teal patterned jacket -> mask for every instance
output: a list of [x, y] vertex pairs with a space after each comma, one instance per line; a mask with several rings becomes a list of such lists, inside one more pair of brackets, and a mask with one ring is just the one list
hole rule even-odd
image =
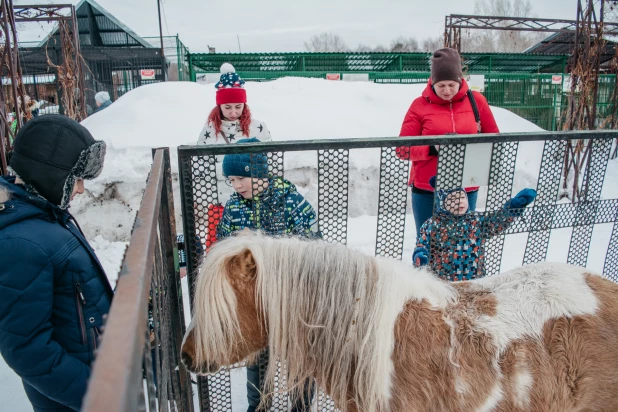
[[246, 199], [236, 192], [232, 194], [227, 202], [221, 219], [217, 228], [217, 239], [220, 240], [230, 235], [234, 232], [246, 228], [262, 231], [270, 235], [279, 235], [288, 234], [311, 238], [321, 237], [317, 231], [317, 219], [315, 211], [309, 203], [297, 190], [294, 184], [279, 177], [270, 179], [268, 188], [253, 199]]

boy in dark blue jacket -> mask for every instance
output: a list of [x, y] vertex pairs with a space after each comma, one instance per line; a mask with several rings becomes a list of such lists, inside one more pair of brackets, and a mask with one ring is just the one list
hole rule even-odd
[[[485, 249], [484, 244], [487, 239], [505, 231], [522, 212], [522, 208], [530, 204], [536, 198], [536, 192], [532, 189], [523, 189], [513, 198], [506, 202], [503, 209], [495, 212], [481, 213], [469, 212], [466, 193], [462, 187], [446, 191], [440, 189], [436, 193], [436, 206], [434, 215], [421, 226], [420, 233], [413, 255], [413, 262], [415, 266], [429, 265], [430, 269], [443, 279], [451, 281], [468, 280], [484, 276]], [[435, 176], [430, 179], [431, 186], [435, 188]]]
[[84, 191], [83, 180], [95, 178], [102, 170], [105, 153], [105, 143], [94, 139], [87, 129], [69, 118], [58, 115], [44, 115], [29, 121], [17, 134], [10, 166], [16, 177], [0, 177], [0, 352], [8, 365], [22, 378], [24, 388], [35, 412], [64, 412], [80, 410], [101, 332], [104, 317], [109, 311], [113, 292], [98, 259], [68, 209], [71, 198]]

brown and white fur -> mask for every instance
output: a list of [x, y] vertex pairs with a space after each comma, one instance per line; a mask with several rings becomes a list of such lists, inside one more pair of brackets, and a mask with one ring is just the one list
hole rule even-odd
[[[251, 359], [268, 345], [271, 359], [283, 360], [286, 382], [301, 382], [312, 376], [333, 399], [341, 411], [561, 411], [618, 411], [618, 285], [578, 267], [554, 263], [533, 264], [481, 280], [451, 284], [442, 281], [427, 271], [410, 267], [395, 260], [367, 256], [338, 245], [288, 238], [275, 239], [256, 233], [243, 233], [218, 243], [207, 255], [195, 285], [194, 316], [182, 345], [182, 360], [191, 371], [208, 374], [247, 358]], [[267, 383], [271, 389], [278, 362], [271, 362], [267, 371]]]

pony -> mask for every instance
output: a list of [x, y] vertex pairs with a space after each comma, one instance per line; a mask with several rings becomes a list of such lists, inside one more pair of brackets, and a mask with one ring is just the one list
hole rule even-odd
[[[557, 263], [530, 264], [498, 275], [465, 282], [447, 283], [426, 270], [412, 267], [393, 259], [367, 256], [342, 245], [295, 238], [272, 238], [257, 232], [246, 231], [217, 243], [206, 256], [195, 284], [194, 315], [182, 342], [181, 359], [190, 371], [206, 375], [243, 360], [251, 361], [267, 347], [271, 359], [280, 359], [280, 372], [294, 397], [305, 380], [314, 378], [342, 412], [407, 411], [617, 411], [618, 403], [618, 285], [583, 268]], [[265, 376], [266, 388], [272, 389], [279, 362], [270, 362]]]

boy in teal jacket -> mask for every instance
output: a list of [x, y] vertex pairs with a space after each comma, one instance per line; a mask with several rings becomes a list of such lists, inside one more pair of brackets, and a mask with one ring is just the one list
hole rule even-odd
[[[262, 231], [270, 235], [293, 235], [309, 238], [319, 238], [316, 213], [310, 204], [297, 190], [294, 184], [282, 178], [269, 176], [267, 156], [263, 154], [247, 154], [227, 154], [223, 160], [223, 173], [228, 183], [235, 191], [225, 205], [222, 217], [217, 227], [217, 239], [220, 240], [239, 230], [246, 228]], [[265, 368], [268, 362], [267, 352], [261, 355], [257, 365], [251, 365], [247, 367], [248, 412], [256, 411], [261, 398], [260, 365]], [[303, 399], [299, 399], [292, 407], [291, 412], [309, 411], [312, 398], [313, 386], [307, 383]], [[255, 138], [238, 140], [236, 144], [260, 142]]]

